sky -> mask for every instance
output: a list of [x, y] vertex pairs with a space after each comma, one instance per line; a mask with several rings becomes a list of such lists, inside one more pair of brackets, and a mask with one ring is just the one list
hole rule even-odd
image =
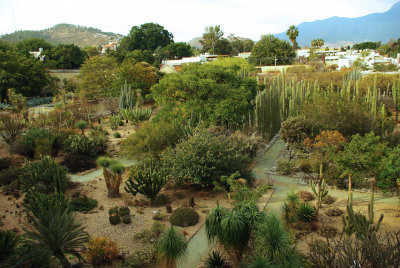
[[358, 17], [373, 13], [386, 11], [399, 0], [305, 0], [301, 1], [295, 0], [159, 0], [107, 0], [70, 0], [66, 1], [52, 0], [0, 0], [0, 35], [13, 32], [17, 30], [40, 30], [48, 28], [60, 23], [66, 23], [97, 28], [107, 32], [112, 32], [127, 35], [132, 26], [136, 26], [149, 22], [158, 23], [174, 35], [174, 42], [186, 42], [195, 37], [201, 36], [207, 26], [220, 24], [226, 36], [230, 34], [255, 40], [259, 40], [261, 35], [278, 33], [286, 31], [289, 26], [335, 16], [344, 17]]

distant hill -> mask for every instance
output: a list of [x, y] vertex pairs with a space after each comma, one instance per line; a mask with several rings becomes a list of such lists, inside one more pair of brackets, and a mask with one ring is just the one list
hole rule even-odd
[[[299, 30], [299, 34], [297, 41], [300, 46], [309, 46], [312, 39], [323, 38], [326, 44], [335, 45], [353, 44], [368, 41], [381, 41], [386, 44], [391, 39], [396, 39], [400, 38], [400, 2], [396, 2], [387, 12], [381, 13], [374, 13], [364, 16], [355, 18], [333, 17], [327, 19], [310, 22], [304, 22], [296, 26]], [[274, 35], [277, 37], [288, 40], [285, 32]]]
[[90, 27], [79, 26], [68, 24], [59, 24], [47, 29], [35, 31], [31, 30], [25, 30], [17, 31], [13, 33], [4, 35], [0, 37], [0, 41], [16, 43], [24, 39], [35, 37], [44, 39], [48, 42], [52, 44], [70, 44], [72, 43], [82, 48], [88, 46], [96, 46], [108, 44], [111, 41], [118, 39], [122, 37], [122, 35], [102, 31], [98, 29]]

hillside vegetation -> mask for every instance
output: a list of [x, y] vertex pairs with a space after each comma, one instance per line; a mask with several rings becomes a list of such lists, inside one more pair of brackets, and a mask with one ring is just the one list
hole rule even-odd
[[98, 29], [90, 27], [78, 26], [70, 24], [59, 24], [47, 29], [35, 31], [31, 30], [23, 30], [1, 36], [0, 41], [15, 43], [25, 39], [34, 37], [37, 38], [42, 38], [52, 44], [70, 44], [72, 43], [80, 47], [104, 45], [115, 39], [123, 36], [116, 34], [102, 31]]

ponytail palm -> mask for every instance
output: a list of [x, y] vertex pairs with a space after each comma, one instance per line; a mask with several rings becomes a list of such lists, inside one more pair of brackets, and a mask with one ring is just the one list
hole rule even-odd
[[208, 215], [206, 219], [205, 225], [207, 236], [210, 242], [214, 241], [215, 238], [219, 238], [219, 236], [221, 233], [221, 222], [224, 217], [230, 212], [224, 207], [219, 206], [219, 204], [217, 201], [217, 207], [212, 210]]
[[33, 267], [37, 266], [42, 267], [60, 264], [64, 267], [69, 267], [71, 266], [66, 256], [68, 254], [82, 260], [80, 253], [87, 241], [88, 237], [83, 228], [67, 210], [63, 208], [52, 208], [35, 216], [29, 216], [29, 220], [33, 223], [29, 229], [24, 229], [26, 233], [25, 235], [26, 239], [20, 249], [20, 254], [15, 266], [23, 266], [27, 265]]
[[163, 267], [170, 268], [176, 267], [176, 262], [178, 258], [182, 257], [185, 253], [187, 248], [187, 244], [186, 239], [182, 233], [179, 230], [175, 229], [173, 225], [160, 237], [157, 245], [157, 249], [158, 253], [165, 263]]

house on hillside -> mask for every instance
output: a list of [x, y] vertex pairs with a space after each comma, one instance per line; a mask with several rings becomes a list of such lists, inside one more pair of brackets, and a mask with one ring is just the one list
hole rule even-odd
[[106, 54], [107, 50], [117, 51], [116, 50], [118, 46], [118, 43], [110, 43], [106, 45], [104, 45], [102, 46], [101, 55], [102, 55]]
[[39, 48], [39, 51], [33, 51], [28, 53], [33, 56], [35, 59], [39, 59], [40, 61], [44, 61], [45, 59], [45, 55], [42, 55], [43, 49], [44, 48]]

